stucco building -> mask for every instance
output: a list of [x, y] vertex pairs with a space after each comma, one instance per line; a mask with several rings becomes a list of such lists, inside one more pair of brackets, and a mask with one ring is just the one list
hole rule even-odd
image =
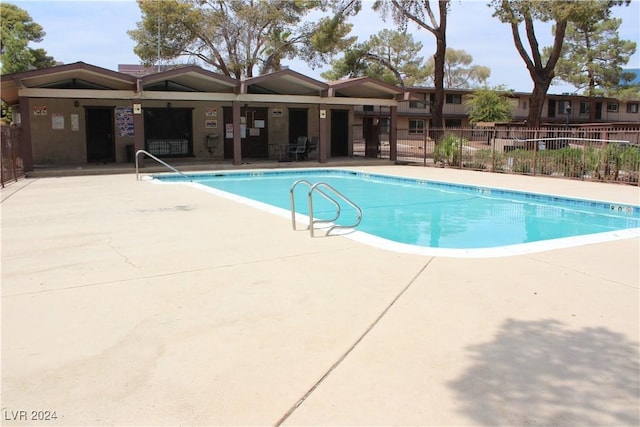
[[[134, 66], [121, 66], [118, 72], [80, 62], [44, 69], [6, 75], [1, 80], [2, 100], [12, 106], [14, 124], [22, 128], [21, 137], [30, 150], [24, 161], [27, 170], [35, 164], [72, 164], [132, 161], [133, 152], [143, 149], [157, 156], [225, 160], [240, 164], [245, 159], [286, 160], [288, 146], [301, 136], [317, 142], [316, 160], [326, 162], [329, 158], [358, 155], [377, 156], [381, 140], [389, 145], [392, 160], [398, 134], [421, 136], [429, 129], [434, 88], [410, 87], [404, 89], [367, 77], [333, 82], [322, 82], [288, 69], [244, 80], [237, 80], [193, 66], [157, 70]], [[573, 94], [549, 94], [541, 118], [549, 125], [597, 123], [640, 125], [639, 101], [621, 101], [610, 98], [591, 99]], [[445, 127], [471, 127], [463, 98], [473, 90], [447, 89], [443, 113]], [[527, 118], [530, 94], [513, 92], [514, 121], [523, 123]]]

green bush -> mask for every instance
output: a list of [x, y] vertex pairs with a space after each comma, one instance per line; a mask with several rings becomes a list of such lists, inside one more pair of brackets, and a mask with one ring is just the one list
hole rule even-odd
[[479, 169], [483, 170], [488, 168], [488, 166], [492, 164], [493, 158], [493, 154], [492, 150], [488, 149], [484, 149], [482, 150], [476, 150], [470, 155], [470, 159], [466, 162], [464, 164], [465, 167], [475, 169]]
[[620, 170], [625, 173], [625, 180], [637, 183], [639, 178], [640, 172], [640, 148], [636, 146], [627, 146], [622, 148], [619, 153], [619, 164]]
[[602, 163], [602, 149], [590, 146], [585, 149], [585, 174], [590, 174], [594, 178], [598, 179], [602, 179], [600, 171], [600, 167]]
[[564, 166], [564, 176], [573, 177], [583, 177], [585, 170], [583, 159], [583, 150], [579, 148], [572, 148], [568, 147], [556, 151], [560, 157], [560, 161]]
[[434, 149], [434, 161], [437, 162], [439, 161], [449, 165], [460, 165], [460, 150], [462, 145], [468, 144], [468, 140], [457, 136], [457, 135], [450, 133], [440, 138]]
[[536, 165], [536, 173], [547, 175], [552, 175], [557, 172], [559, 162], [558, 157], [556, 150], [543, 150], [538, 152], [537, 160]]
[[511, 158], [512, 160], [511, 170], [516, 173], [521, 173], [528, 174], [532, 173], [533, 169], [533, 161], [534, 151], [531, 151], [522, 149], [518, 149], [508, 153], [507, 159]]

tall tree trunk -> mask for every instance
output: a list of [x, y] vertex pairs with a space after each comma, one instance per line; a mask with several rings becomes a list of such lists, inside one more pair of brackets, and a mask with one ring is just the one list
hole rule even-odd
[[433, 32], [436, 39], [436, 52], [434, 56], [434, 76], [435, 98], [432, 113], [432, 126], [435, 128], [443, 128], [443, 119], [442, 115], [445, 97], [444, 82], [444, 74], [446, 47], [446, 38], [447, 10], [449, 1], [441, 0], [439, 3], [439, 25], [435, 27]]
[[445, 94], [444, 91], [444, 71], [446, 47], [446, 32], [448, 8], [450, 0], [438, 0], [439, 12], [439, 23], [436, 18], [431, 7], [430, 0], [425, 0], [421, 1], [427, 16], [415, 14], [408, 8], [398, 0], [389, 0], [394, 7], [404, 18], [403, 22], [407, 19], [413, 21], [419, 26], [427, 30], [434, 35], [436, 42], [436, 51], [434, 55], [434, 77], [435, 99], [432, 108], [432, 121], [431, 126], [434, 128], [442, 128], [443, 124], [442, 115]]
[[531, 128], [536, 128], [540, 126], [541, 122], [541, 117], [547, 92], [551, 82], [551, 77], [546, 79], [534, 80], [535, 82], [530, 100], [529, 111], [527, 122], [527, 126]]
[[541, 117], [545, 97], [554, 76], [554, 70], [561, 53], [568, 20], [566, 16], [556, 21], [554, 33], [554, 43], [546, 63], [543, 64], [544, 59], [540, 51], [533, 24], [534, 18], [531, 10], [527, 7], [521, 11], [528, 43], [531, 51], [531, 57], [524, 46], [518, 29], [519, 21], [515, 17], [512, 6], [508, 0], [502, 0], [502, 8], [508, 14], [516, 49], [525, 63], [534, 84], [530, 104], [528, 119], [528, 127], [540, 127]]
[[596, 88], [594, 72], [592, 68], [594, 60], [592, 53], [591, 40], [589, 32], [585, 30], [585, 42], [587, 54], [587, 61], [589, 84], [588, 88], [589, 104], [589, 121], [594, 123], [595, 119], [595, 86]]

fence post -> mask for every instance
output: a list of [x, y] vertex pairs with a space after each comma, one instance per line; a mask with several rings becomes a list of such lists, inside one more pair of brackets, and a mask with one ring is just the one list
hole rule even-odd
[[[539, 142], [536, 137], [533, 142], [534, 142], [533, 147], [533, 166], [532, 175], [536, 177], [537, 165], [537, 156], [539, 149]], [[527, 144], [525, 142], [525, 148]]]
[[463, 151], [462, 147], [463, 143], [463, 132], [462, 128], [460, 128], [459, 141], [459, 169], [463, 169]]
[[585, 175], [587, 170], [586, 157], [586, 152], [588, 148], [589, 143], [585, 141], [584, 140], [581, 144], [582, 154], [582, 163], [580, 173], [580, 178], [583, 182], [585, 179]]
[[426, 154], [426, 150], [427, 142], [428, 132], [426, 132], [424, 133], [423, 142], [423, 165], [425, 168], [427, 163], [426, 160], [427, 156]]
[[492, 172], [496, 173], [496, 151], [495, 136], [494, 129], [491, 129], [489, 135], [491, 148], [492, 156]]

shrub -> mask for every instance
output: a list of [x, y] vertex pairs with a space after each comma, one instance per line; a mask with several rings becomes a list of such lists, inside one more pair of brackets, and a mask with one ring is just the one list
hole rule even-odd
[[639, 177], [640, 173], [640, 147], [634, 146], [626, 146], [621, 149], [619, 155], [619, 159], [620, 171], [625, 173], [626, 180], [632, 182], [638, 182]]
[[516, 173], [523, 173], [528, 174], [532, 172], [532, 167], [533, 161], [534, 151], [532, 151], [521, 149], [516, 149], [518, 150], [511, 151], [507, 157], [512, 159], [511, 170]]
[[451, 133], [440, 138], [434, 149], [434, 159], [437, 163], [439, 161], [451, 165], [460, 165], [459, 153], [462, 145], [468, 144], [468, 140]]
[[487, 169], [492, 162], [493, 157], [492, 150], [488, 149], [484, 149], [475, 151], [470, 157], [469, 161], [464, 163], [464, 167], [475, 169]]
[[564, 148], [556, 151], [561, 157], [561, 162], [564, 166], [564, 176], [573, 177], [583, 177], [585, 170], [583, 159], [583, 153], [582, 149], [576, 148]]

